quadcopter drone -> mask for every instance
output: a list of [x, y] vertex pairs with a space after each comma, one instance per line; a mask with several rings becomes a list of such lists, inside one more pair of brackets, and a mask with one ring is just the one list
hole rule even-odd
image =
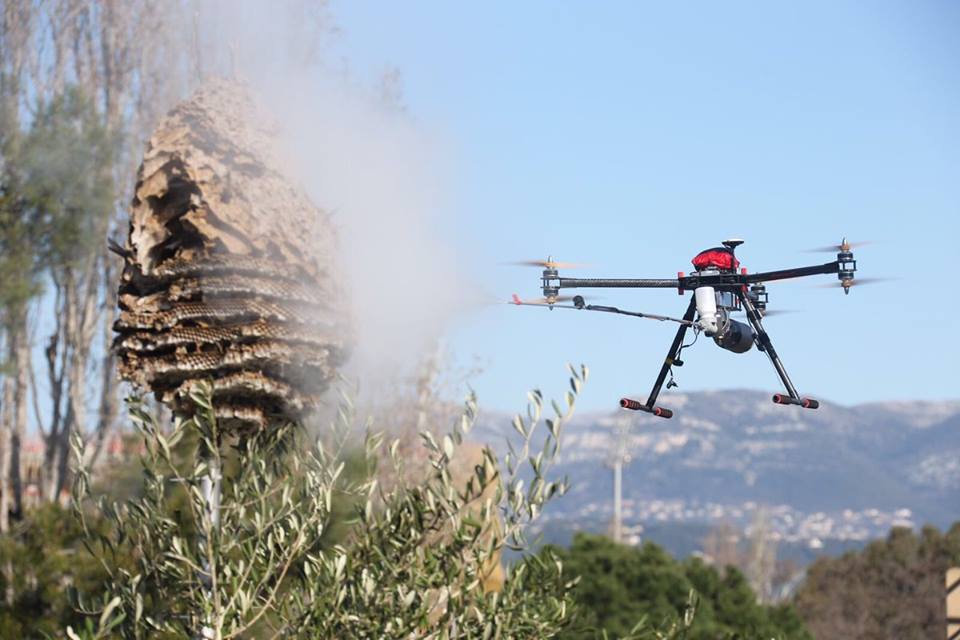
[[[787, 392], [772, 395], [773, 402], [782, 405], [795, 405], [808, 409], [818, 409], [819, 401], [799, 396], [762, 323], [763, 316], [767, 315], [768, 296], [764, 283], [821, 274], [837, 274], [839, 285], [847, 295], [852, 286], [867, 283], [867, 279], [854, 280], [856, 265], [852, 249], [859, 244], [850, 243], [844, 238], [841, 244], [815, 250], [837, 252], [836, 260], [825, 264], [749, 274], [740, 264], [735, 255], [735, 249], [745, 241], [738, 239], [728, 239], [721, 246], [703, 250], [691, 260], [696, 271], [687, 275], [680, 271], [676, 279], [620, 279], [560, 277], [558, 269], [577, 265], [548, 260], [513, 263], [544, 267], [541, 278], [543, 299], [526, 302], [514, 294], [511, 304], [597, 311], [679, 323], [679, 327], [646, 403], [626, 397], [620, 400], [621, 408], [650, 413], [661, 418], [672, 418], [673, 411], [655, 404], [665, 381], [670, 377], [667, 387], [677, 386], [673, 379], [672, 368], [684, 366], [680, 356], [683, 349], [692, 345], [682, 343], [689, 328], [697, 335], [702, 332], [722, 348], [735, 353], [745, 353], [754, 345], [768, 356]], [[626, 311], [615, 307], [587, 304], [582, 296], [560, 297], [559, 290], [570, 288], [675, 288], [680, 295], [692, 290], [693, 295], [682, 318]], [[732, 319], [731, 314], [743, 310], [749, 324]], [[571, 300], [572, 305], [556, 304]]]

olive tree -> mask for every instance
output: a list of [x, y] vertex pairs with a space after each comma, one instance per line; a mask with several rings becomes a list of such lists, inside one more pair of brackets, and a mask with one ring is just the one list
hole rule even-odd
[[[555, 636], [569, 621], [573, 580], [552, 553], [526, 554], [528, 533], [548, 502], [566, 492], [567, 483], [550, 477], [550, 467], [559, 455], [562, 426], [570, 417], [588, 370], [570, 368], [570, 388], [563, 404], [552, 403], [551, 417], [545, 418], [541, 392], [531, 391], [526, 413], [514, 417], [515, 441], [501, 460], [487, 447], [464, 474], [454, 467], [477, 416], [476, 400], [471, 394], [454, 426], [440, 438], [424, 430], [421, 438], [431, 457], [428, 476], [414, 481], [400, 471], [392, 475], [404, 479], [385, 488], [377, 480], [375, 460], [389, 460], [397, 472], [403, 464], [399, 441], [374, 432], [370, 424], [358, 430], [350, 396], [341, 394], [336, 420], [322, 437], [311, 440], [297, 423], [238, 433], [220, 431], [208, 385], [197, 385], [191, 396], [196, 412], [176, 419], [172, 430], [164, 431], [134, 400], [129, 412], [143, 442], [143, 474], [140, 495], [121, 504], [91, 494], [89, 472], [81, 466], [75, 472], [75, 509], [83, 524], [99, 514], [111, 524], [106, 529], [87, 527], [89, 546], [110, 576], [107, 591], [91, 601], [90, 594], [77, 594], [78, 602], [90, 616], [86, 629], [68, 629], [70, 638], [257, 637], [460, 638], [524, 637], [541, 638]], [[212, 469], [222, 470], [222, 492], [218, 508], [212, 508], [200, 486]], [[328, 535], [345, 503], [352, 514], [343, 536]], [[501, 554], [507, 548], [521, 552], [519, 558], [504, 569]], [[75, 460], [84, 461], [82, 440], [74, 440]]]

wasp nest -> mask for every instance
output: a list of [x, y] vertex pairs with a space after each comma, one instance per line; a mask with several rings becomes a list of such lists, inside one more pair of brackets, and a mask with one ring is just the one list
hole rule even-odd
[[334, 270], [335, 235], [328, 217], [285, 177], [273, 149], [274, 136], [262, 123], [268, 121], [242, 87], [219, 81], [169, 112], [149, 142], [138, 174], [126, 247], [116, 249], [126, 258], [119, 290], [120, 317], [115, 326], [120, 375], [179, 411], [189, 407], [188, 391], [200, 381], [212, 382], [217, 415], [228, 422], [259, 427], [273, 419], [296, 419], [315, 406], [345, 357], [344, 304]]

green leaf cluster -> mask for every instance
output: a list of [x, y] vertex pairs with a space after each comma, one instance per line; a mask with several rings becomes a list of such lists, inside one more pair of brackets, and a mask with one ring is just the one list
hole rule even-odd
[[[578, 533], [569, 549], [549, 548], [549, 552], [560, 558], [569, 572], [581, 577], [573, 593], [577, 606], [577, 622], [560, 637], [572, 639], [595, 638], [599, 632], [614, 637], [634, 637], [637, 620], [646, 620], [663, 629], [674, 627], [682, 630], [677, 637], [701, 640], [725, 638], [803, 640], [812, 638], [796, 613], [787, 605], [766, 606], [759, 604], [745, 577], [736, 568], [728, 567], [721, 572], [696, 557], [679, 562], [657, 545], [648, 542], [637, 548], [618, 544], [602, 536]], [[687, 630], [680, 624], [689, 610], [691, 590], [697, 594], [696, 614]]]
[[0, 113], [0, 274], [0, 312], [15, 318], [22, 312], [26, 304], [42, 291], [41, 278], [44, 270], [74, 265], [87, 256], [103, 241], [114, 206], [114, 184], [112, 172], [120, 141], [119, 133], [108, 131], [92, 103], [78, 87], [67, 87], [64, 92], [40, 107], [27, 130], [21, 130], [8, 114]]
[[[78, 599], [92, 622], [68, 630], [77, 637], [161, 638], [206, 635], [217, 639], [249, 637], [456, 638], [553, 638], [568, 622], [574, 580], [552, 554], [528, 555], [505, 569], [500, 560], [504, 548], [525, 549], [527, 531], [549, 501], [565, 493], [567, 482], [550, 479], [548, 471], [559, 452], [562, 427], [573, 413], [576, 395], [587, 376], [586, 368], [571, 369], [571, 390], [564, 405], [553, 404], [553, 416], [544, 420], [542, 394], [531, 391], [529, 408], [513, 422], [521, 437], [502, 462], [486, 448], [465, 473], [455, 465], [479, 410], [472, 395], [451, 430], [440, 438], [425, 430], [421, 438], [430, 455], [430, 472], [424, 480], [405, 480], [398, 442], [366, 429], [361, 442], [367, 470], [372, 471], [376, 460], [390, 460], [401, 482], [386, 489], [372, 472], [356, 480], [345, 473], [350, 452], [358, 443], [353, 404], [344, 393], [335, 421], [323, 437], [310, 441], [299, 425], [281, 424], [240, 434], [220, 430], [209, 385], [198, 385], [191, 397], [197, 413], [179, 418], [171, 431], [164, 431], [134, 402], [130, 410], [144, 446], [142, 489], [123, 503], [91, 495], [89, 473], [81, 467], [75, 474], [75, 500], [80, 521], [88, 524], [90, 500], [108, 524], [102, 531], [87, 525], [87, 537], [109, 579], [102, 595]], [[346, 498], [353, 507], [352, 520], [339, 544], [326, 544], [324, 536], [335, 520], [335, 503]], [[219, 510], [211, 510], [203, 492], [206, 480], [222, 486]], [[83, 460], [83, 444], [77, 439], [74, 459]]]
[[87, 255], [103, 240], [114, 203], [114, 183], [112, 172], [121, 137], [107, 129], [93, 105], [79, 87], [68, 87], [63, 93], [41, 108], [28, 133], [22, 138], [16, 157], [16, 171], [20, 176], [21, 194], [32, 218], [33, 244], [42, 260], [51, 265], [71, 265]]
[[850, 552], [838, 558], [820, 558], [809, 567], [806, 578], [795, 596], [795, 606], [817, 637], [832, 638], [853, 637], [907, 640], [942, 637], [946, 628], [944, 580], [947, 568], [960, 566], [960, 521], [944, 533], [929, 525], [918, 532], [905, 528], [893, 528], [886, 539], [873, 542], [861, 551]]
[[47, 635], [60, 636], [62, 628], [83, 622], [83, 617], [71, 604], [69, 593], [73, 589], [94, 594], [103, 590], [108, 575], [84, 547], [84, 530], [68, 511], [55, 504], [46, 504], [25, 514], [24, 518], [15, 522], [8, 534], [0, 538], [0, 638], [38, 638]]

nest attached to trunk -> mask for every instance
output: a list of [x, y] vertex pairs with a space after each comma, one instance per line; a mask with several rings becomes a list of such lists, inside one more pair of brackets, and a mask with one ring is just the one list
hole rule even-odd
[[219, 80], [170, 111], [150, 140], [137, 179], [126, 246], [115, 250], [125, 258], [119, 291], [120, 316], [115, 326], [120, 375], [179, 411], [191, 409], [188, 392], [201, 380], [212, 383], [217, 416], [234, 425], [260, 427], [275, 419], [298, 419], [317, 404], [346, 355], [348, 342], [344, 298], [334, 266], [336, 237], [328, 215], [320, 210], [285, 175], [274, 149], [275, 134], [262, 124], [270, 121], [240, 85]]

